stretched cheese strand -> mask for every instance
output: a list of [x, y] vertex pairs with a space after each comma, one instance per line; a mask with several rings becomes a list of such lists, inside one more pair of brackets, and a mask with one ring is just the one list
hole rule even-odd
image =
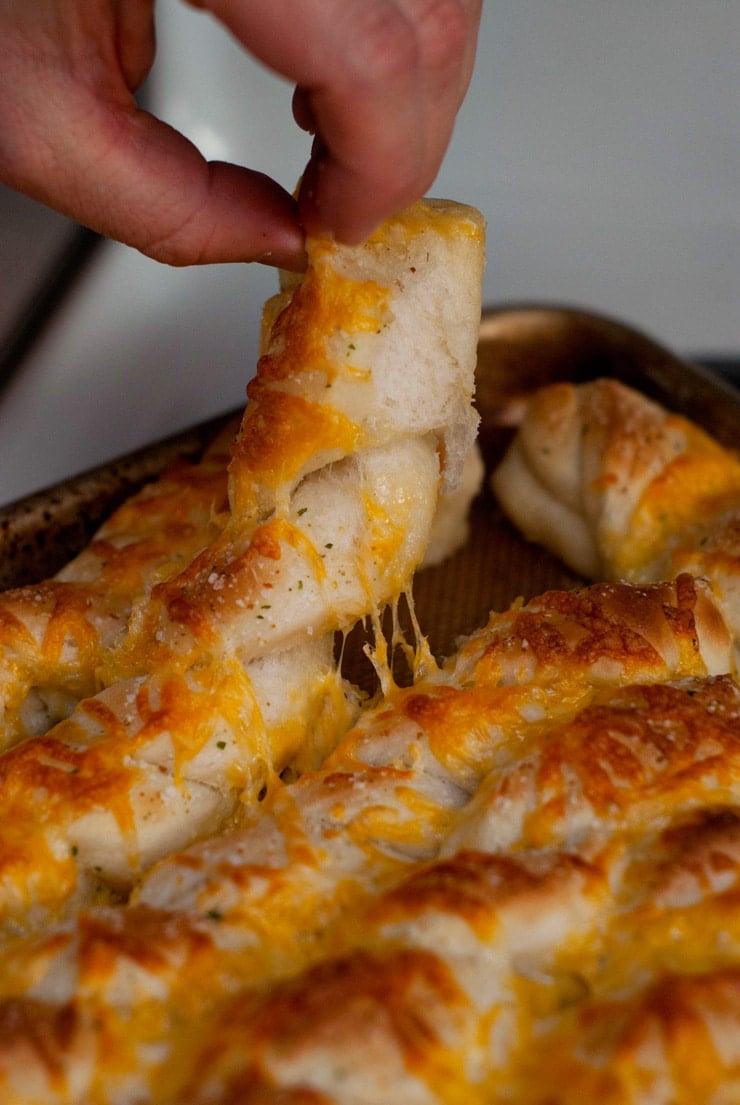
[[492, 478], [501, 505], [528, 538], [545, 543], [586, 578], [622, 578], [643, 582], [670, 577], [685, 569], [711, 578], [725, 615], [737, 636], [740, 632], [740, 460], [688, 420], [667, 411], [644, 396], [612, 380], [599, 380], [583, 385], [558, 384], [542, 390], [530, 402], [513, 445]]
[[[426, 548], [440, 481], [440, 450], [453, 459], [458, 438], [468, 439], [476, 423], [471, 408], [479, 319], [483, 240], [482, 219], [469, 208], [431, 201], [393, 219], [361, 248], [308, 243], [309, 269], [277, 315], [251, 393], [231, 468], [231, 512], [219, 534], [183, 571], [158, 583], [133, 612], [126, 639], [103, 660], [105, 690], [44, 736], [34, 738], [0, 758], [0, 802], [13, 813], [0, 827], [0, 917], [13, 925], [43, 923], [54, 909], [76, 908], [99, 887], [124, 895], [144, 869], [173, 849], [225, 827], [243, 801], [251, 803], [300, 749], [321, 753], [348, 724], [348, 711], [331, 664], [334, 635], [405, 591]], [[451, 298], [446, 282], [457, 273], [461, 290]], [[419, 326], [419, 303], [425, 303], [426, 325]], [[23, 799], [30, 791], [44, 800], [33, 805]], [[391, 392], [394, 378], [403, 403]]]
[[472, 408], [484, 251], [482, 218], [472, 208], [430, 199], [387, 221], [362, 247], [350, 248], [324, 242], [308, 242], [309, 271], [266, 307], [266, 338], [230, 467], [231, 517], [221, 536], [179, 576], [156, 587], [125, 647], [113, 662], [123, 676], [133, 674], [139, 666], [219, 647], [217, 641], [237, 642], [244, 657], [305, 641], [306, 635], [349, 626], [405, 590], [426, 549], [439, 490], [439, 473], [446, 483], [456, 483], [472, 446], [478, 419]]
[[[460, 991], [460, 980], [448, 984], [449, 965], [430, 966], [431, 948], [415, 935], [411, 949], [396, 955], [401, 929], [385, 932], [384, 924], [415, 900], [415, 893], [403, 891], [407, 878], [435, 879], [424, 874], [456, 827], [467, 831], [466, 805], [490, 773], [533, 752], [547, 737], [554, 713], [564, 724], [596, 696], [633, 678], [652, 683], [727, 667], [729, 638], [702, 588], [689, 580], [652, 588], [596, 587], [579, 594], [553, 594], [498, 618], [466, 644], [460, 655], [426, 684], [393, 693], [392, 700], [362, 718], [321, 770], [273, 793], [255, 826], [213, 839], [163, 863], [150, 874], [127, 909], [91, 913], [38, 943], [14, 945], [4, 957], [0, 974], [6, 1004], [52, 1040], [64, 1008], [76, 1026], [55, 1072], [27, 1045], [23, 1071], [17, 1066], [18, 1033], [0, 1054], [8, 1083], [21, 1101], [31, 1100], [29, 1086], [38, 1086], [38, 1101], [134, 1100], [166, 1101], [190, 1066], [194, 1038], [214, 1024], [230, 1049], [234, 1038], [221, 1021], [230, 990], [244, 989], [234, 1021], [242, 1026], [246, 1009], [263, 1007], [254, 990], [344, 949], [355, 965], [346, 977], [361, 999], [377, 975], [376, 998], [420, 970], [425, 988], [437, 980], [446, 994]], [[565, 933], [573, 916], [590, 916], [589, 887], [595, 882], [582, 863], [543, 857], [515, 885], [512, 920], [502, 926], [512, 940], [532, 903], [518, 900], [523, 881], [545, 902], [552, 886], [561, 886], [573, 909], [557, 922], [561, 896], [547, 908], [538, 936], [522, 932], [521, 947], [540, 946], [553, 925]], [[444, 902], [450, 913], [465, 871], [479, 871], [495, 924], [513, 895], [508, 874], [520, 864], [490, 859], [464, 860]], [[470, 958], [470, 937], [456, 963], [469, 984], [480, 969]], [[297, 985], [312, 986], [316, 977], [340, 986], [331, 964]], [[496, 973], [488, 984], [492, 995], [509, 985]], [[246, 1063], [251, 1053], [253, 1026], [244, 1029]], [[505, 972], [508, 953], [504, 945], [493, 957]], [[142, 934], [158, 933], [156, 952]], [[358, 959], [353, 948], [365, 940], [369, 947]], [[465, 931], [468, 920], [458, 919], [454, 932]], [[347, 1047], [346, 1034], [340, 1032], [337, 1046]], [[486, 970], [493, 962], [484, 942]], [[120, 1082], [112, 1055], [122, 1064]], [[378, 960], [375, 940], [385, 948]]]
[[119, 644], [125, 634], [133, 602], [148, 594], [153, 584], [180, 570], [219, 533], [227, 512], [227, 465], [236, 426], [231, 424], [220, 433], [196, 465], [181, 460], [117, 509], [98, 531], [89, 545], [52, 579], [0, 594], [0, 752], [26, 737], [44, 732], [71, 712], [76, 702], [101, 690], [100, 668], [106, 653]]

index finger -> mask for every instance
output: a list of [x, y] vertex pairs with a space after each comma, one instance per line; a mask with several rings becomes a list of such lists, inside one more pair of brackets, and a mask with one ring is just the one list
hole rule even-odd
[[274, 0], [268, 6], [258, 0], [204, 0], [197, 5], [212, 10], [257, 57], [297, 84], [296, 115], [303, 124], [315, 127], [318, 139], [303, 181], [300, 198], [303, 221], [309, 233], [332, 233], [343, 241], [357, 242], [366, 236], [382, 219], [425, 193], [435, 177], [448, 146], [457, 113], [471, 76], [482, 0]]

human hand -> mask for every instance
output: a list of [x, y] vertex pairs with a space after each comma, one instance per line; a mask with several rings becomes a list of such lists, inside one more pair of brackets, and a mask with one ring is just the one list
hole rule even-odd
[[237, 0], [191, 0], [195, 6], [210, 10], [254, 56], [295, 83], [294, 114], [298, 124], [317, 135], [297, 201], [261, 172], [221, 162], [207, 162], [186, 137], [136, 105], [135, 94], [152, 66], [155, 50], [153, 0], [0, 0], [0, 180], [99, 232], [133, 246], [157, 260], [178, 265], [225, 261], [257, 261], [297, 269], [303, 264], [303, 231], [360, 242], [383, 218], [421, 196], [432, 183], [445, 152], [472, 71], [481, 0]]

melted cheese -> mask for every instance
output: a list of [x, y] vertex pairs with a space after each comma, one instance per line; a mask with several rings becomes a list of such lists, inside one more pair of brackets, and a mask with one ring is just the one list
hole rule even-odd
[[164, 475], [119, 507], [98, 532], [89, 546], [53, 580], [7, 592], [0, 597], [0, 686], [3, 700], [0, 748], [7, 748], [21, 739], [45, 731], [68, 714], [78, 701], [96, 693], [116, 676], [105, 674], [109, 653], [123, 637], [133, 604], [143, 602], [152, 585], [181, 569], [224, 525], [226, 505], [228, 446], [237, 427], [227, 427], [196, 466], [182, 461], [173, 465]]

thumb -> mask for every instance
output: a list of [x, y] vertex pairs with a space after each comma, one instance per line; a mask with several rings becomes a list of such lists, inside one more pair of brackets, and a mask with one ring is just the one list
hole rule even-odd
[[55, 79], [51, 84], [46, 70], [44, 83], [25, 81], [26, 96], [19, 95], [3, 115], [0, 131], [0, 176], [6, 183], [98, 232], [132, 246], [156, 260], [175, 265], [236, 261], [257, 261], [297, 270], [304, 266], [303, 233], [299, 225], [296, 202], [289, 193], [264, 174], [222, 162], [207, 162], [187, 137], [137, 106], [131, 94], [100, 96], [100, 90], [77, 79]]
[[79, 166], [68, 165], [75, 174], [83, 212], [99, 211], [97, 230], [134, 246], [156, 260], [176, 265], [234, 261], [258, 261], [286, 268], [303, 267], [303, 233], [299, 226], [297, 205], [293, 197], [265, 174], [221, 161], [207, 162], [189, 139], [148, 113], [138, 110], [117, 123], [116, 141], [109, 144], [105, 155], [94, 165], [94, 174], [86, 172], [87, 187], [79, 180]]

